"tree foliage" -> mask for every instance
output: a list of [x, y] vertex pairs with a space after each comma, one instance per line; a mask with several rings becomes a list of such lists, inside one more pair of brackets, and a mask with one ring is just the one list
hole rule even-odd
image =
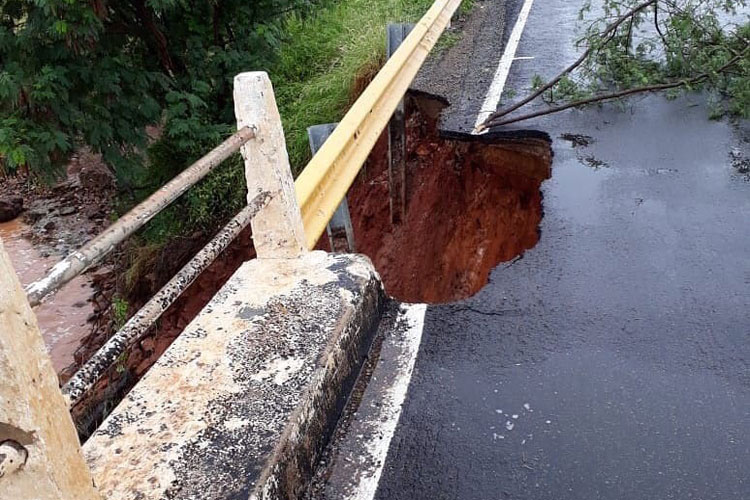
[[[622, 98], [642, 92], [662, 91], [673, 97], [681, 92], [704, 91], [714, 98], [713, 117], [727, 113], [746, 118], [750, 117], [750, 26], [746, 0], [603, 0], [599, 8], [589, 0], [580, 11], [580, 20], [585, 27], [577, 46], [581, 53], [580, 57], [548, 82], [535, 78], [533, 92], [525, 98], [491, 115], [483, 127], [508, 124], [574, 107]], [[513, 112], [541, 96], [552, 107], [531, 113], [509, 116]]]
[[147, 125], [159, 125], [179, 152], [188, 158], [217, 143], [233, 126], [231, 79], [242, 70], [268, 68], [281, 38], [279, 18], [288, 10], [305, 8], [312, 0], [118, 0], [0, 0], [0, 167], [9, 171], [25, 165], [37, 172], [54, 172], [81, 145], [88, 145], [122, 174], [145, 149]]

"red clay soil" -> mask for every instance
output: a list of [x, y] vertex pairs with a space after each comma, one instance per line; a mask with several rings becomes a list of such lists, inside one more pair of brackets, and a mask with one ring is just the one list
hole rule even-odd
[[551, 156], [549, 142], [543, 139], [493, 139], [464, 136], [453, 139], [440, 138], [436, 129], [437, 115], [433, 101], [421, 96], [410, 99], [407, 111], [407, 209], [405, 219], [394, 226], [390, 221], [386, 143], [382, 139], [375, 149], [363, 173], [350, 191], [349, 202], [358, 253], [368, 254], [383, 278], [387, 292], [397, 299], [408, 302], [442, 303], [459, 300], [473, 295], [486, 284], [490, 271], [501, 262], [510, 260], [537, 244], [542, 213], [541, 182], [549, 177]]

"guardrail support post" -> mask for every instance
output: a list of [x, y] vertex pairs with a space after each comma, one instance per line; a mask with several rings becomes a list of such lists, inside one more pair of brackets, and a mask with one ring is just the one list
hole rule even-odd
[[[356, 253], [356, 249], [353, 228], [347, 200], [345, 196], [334, 213], [326, 229], [332, 252]], [[319, 150], [336, 127], [338, 123], [325, 124], [312, 126], [307, 129], [310, 148], [313, 155]]]
[[266, 72], [248, 72], [237, 75], [234, 80], [234, 100], [238, 129], [247, 126], [255, 128], [256, 136], [243, 145], [241, 150], [245, 163], [245, 169], [248, 191], [248, 202], [264, 191], [270, 192], [273, 198], [252, 220], [253, 239], [258, 258], [296, 258], [306, 251], [303, 223], [295, 192], [282, 125], [270, 80]]
[[[388, 155], [391, 223], [401, 222], [405, 218], [406, 206], [406, 141], [405, 108], [404, 99], [401, 99], [389, 123], [388, 130]], [[414, 24], [388, 24], [386, 47], [387, 57], [390, 58], [413, 29]]]
[[92, 478], [83, 457], [79, 441], [68, 409], [58, 385], [58, 381], [35, 318], [6, 252], [0, 240], [0, 497], [9, 499], [64, 500], [100, 500], [93, 486]]

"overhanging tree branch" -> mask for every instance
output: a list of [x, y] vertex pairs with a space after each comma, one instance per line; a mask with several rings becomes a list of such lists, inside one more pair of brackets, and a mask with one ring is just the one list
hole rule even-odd
[[[483, 124], [484, 128], [505, 125], [555, 113], [569, 109], [595, 103], [617, 99], [640, 93], [663, 91], [681, 87], [688, 85], [693, 85], [701, 82], [709, 77], [710, 73], [704, 73], [693, 78], [660, 84], [648, 85], [629, 89], [575, 101], [567, 104], [538, 111], [503, 120], [501, 116], [495, 119], [489, 119]], [[737, 55], [721, 67], [714, 72], [720, 74], [725, 73], [740, 60], [747, 55], [747, 48], [743, 52]]]
[[[496, 112], [489, 116], [485, 123], [479, 126], [477, 131], [481, 131], [487, 128], [489, 123], [516, 110], [532, 101], [557, 84], [568, 74], [574, 70], [584, 62], [590, 55], [594, 48], [590, 45], [581, 55], [578, 59], [567, 67], [551, 80], [531, 94], [527, 97], [505, 109]], [[642, 10], [652, 5], [657, 4], [659, 0], [648, 0], [634, 7], [626, 13], [622, 15], [609, 25], [599, 35], [600, 40], [605, 40], [608, 36], [611, 41], [611, 36], [617, 29], [620, 25]], [[606, 39], [605, 43], [610, 42]]]

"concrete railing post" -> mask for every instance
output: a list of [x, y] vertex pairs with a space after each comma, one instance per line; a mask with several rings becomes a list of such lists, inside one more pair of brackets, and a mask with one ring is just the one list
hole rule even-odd
[[82, 455], [79, 441], [68, 409], [58, 385], [58, 380], [48, 355], [35, 317], [9, 259], [0, 240], [0, 499], [70, 500], [94, 500], [100, 498], [93, 486], [92, 478]]
[[258, 258], [296, 258], [306, 251], [304, 229], [301, 214], [295, 192], [282, 125], [270, 79], [265, 72], [250, 72], [237, 75], [234, 80], [234, 90], [235, 112], [239, 128], [249, 126], [255, 129], [256, 136], [240, 149], [244, 158], [249, 201], [262, 192], [270, 192], [273, 198], [252, 220], [253, 239]]

